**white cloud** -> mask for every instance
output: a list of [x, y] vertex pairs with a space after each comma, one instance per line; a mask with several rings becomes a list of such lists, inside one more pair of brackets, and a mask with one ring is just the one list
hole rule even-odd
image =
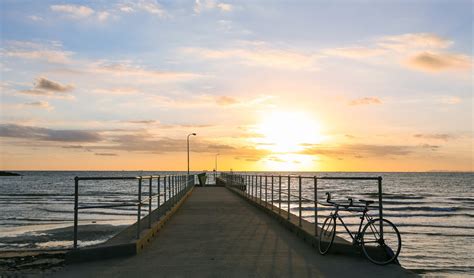
[[45, 20], [41, 17], [36, 15], [32, 15], [28, 16], [29, 19], [33, 21], [41, 21]]
[[165, 17], [167, 14], [164, 8], [154, 0], [141, 0], [137, 1], [134, 1], [126, 3], [122, 3], [118, 5], [118, 10], [119, 10], [124, 13], [131, 13], [141, 11], [160, 16], [161, 17]]
[[88, 71], [91, 73], [110, 74], [116, 76], [123, 76], [143, 78], [152, 81], [166, 81], [187, 80], [202, 77], [201, 75], [192, 73], [185, 72], [165, 71], [155, 70], [143, 68], [143, 67], [124, 62], [112, 63], [102, 61], [94, 63], [89, 67]]
[[233, 10], [233, 6], [231, 4], [225, 3], [218, 3], [217, 5], [217, 9], [218, 8], [222, 11], [228, 12]]
[[386, 52], [384, 49], [367, 47], [359, 46], [354, 46], [352, 47], [344, 47], [340, 48], [324, 49], [322, 52], [323, 54], [331, 56], [337, 56], [347, 58], [359, 59], [360, 58], [366, 58], [380, 55]]
[[66, 64], [71, 62], [71, 56], [73, 52], [63, 50], [60, 43], [53, 41], [41, 43], [24, 41], [5, 41], [5, 48], [1, 50], [2, 55], [9, 57], [14, 57], [24, 59], [38, 60], [42, 60], [54, 63]]
[[453, 43], [452, 41], [441, 37], [435, 34], [427, 33], [408, 33], [406, 34], [397, 35], [389, 36], [385, 36], [377, 39], [377, 44], [381, 47], [395, 50], [400, 51], [407, 51], [421, 49], [435, 49], [446, 48], [452, 45]]
[[197, 15], [205, 11], [210, 11], [216, 9], [223, 12], [228, 12], [232, 11], [234, 7], [230, 4], [221, 2], [219, 2], [212, 0], [195, 0], [194, 11]]
[[456, 96], [443, 96], [438, 99], [438, 102], [444, 104], [453, 105], [458, 104], [462, 102], [462, 99]]
[[98, 12], [97, 15], [98, 20], [101, 21], [105, 21], [109, 18], [110, 14], [110, 13], [106, 11], [101, 11], [103, 12]]
[[69, 16], [76, 18], [82, 18], [91, 16], [95, 11], [91, 8], [87, 6], [78, 5], [66, 4], [64, 5], [54, 5], [50, 6], [50, 9], [55, 12], [62, 13]]
[[319, 56], [312, 53], [306, 53], [302, 51], [272, 47], [264, 43], [258, 42], [245, 43], [241, 48], [214, 49], [189, 47], [182, 49], [182, 52], [198, 59], [209, 59], [213, 60], [226, 59], [234, 60], [239, 63], [252, 66], [262, 66], [274, 68], [278, 68], [295, 70], [304, 69], [315, 70], [315, 64], [316, 60]]

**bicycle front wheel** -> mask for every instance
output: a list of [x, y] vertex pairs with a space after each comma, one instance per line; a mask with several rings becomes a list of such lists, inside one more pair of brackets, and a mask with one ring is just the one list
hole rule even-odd
[[381, 219], [383, 233], [383, 237], [380, 231], [380, 219], [373, 219], [366, 224], [362, 232], [361, 242], [363, 251], [366, 257], [372, 262], [376, 264], [383, 265], [393, 262], [399, 255], [401, 248], [401, 237], [399, 232], [395, 225], [386, 219]]
[[328, 252], [334, 240], [335, 235], [336, 231], [336, 219], [332, 216], [328, 216], [325, 220], [321, 229], [319, 237], [319, 242], [318, 246], [320, 254], [324, 255]]

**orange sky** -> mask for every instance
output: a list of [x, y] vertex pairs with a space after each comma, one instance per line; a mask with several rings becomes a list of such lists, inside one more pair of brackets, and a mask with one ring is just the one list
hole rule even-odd
[[267, 1], [233, 2], [211, 1], [167, 2], [144, 0], [139, 2], [83, 1], [79, 4], [35, 1], [9, 1], [2, 3], [1, 16], [2, 32], [0, 52], [1, 79], [0, 88], [0, 168], [14, 170], [186, 170], [186, 135], [193, 132], [199, 134], [191, 139], [191, 169], [196, 170], [212, 170], [218, 152], [219, 170], [294, 171], [473, 171], [473, 144], [472, 2], [467, 1], [410, 3], [393, 1], [323, 3], [305, 1], [295, 5], [279, 1], [267, 6]]

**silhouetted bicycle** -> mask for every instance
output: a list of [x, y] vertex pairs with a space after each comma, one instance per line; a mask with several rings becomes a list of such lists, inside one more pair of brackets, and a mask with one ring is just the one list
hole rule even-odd
[[[336, 218], [340, 221], [347, 232], [353, 240], [353, 245], [357, 247], [361, 247], [363, 252], [368, 259], [375, 264], [384, 265], [388, 264], [397, 259], [401, 249], [401, 237], [399, 231], [393, 223], [383, 218], [379, 218], [373, 219], [368, 213], [370, 204], [374, 203], [374, 201], [366, 200], [358, 200], [365, 205], [354, 205], [352, 198], [348, 198], [349, 204], [341, 204], [331, 201], [331, 194], [327, 192], [327, 202], [335, 207], [335, 210], [327, 217], [323, 223], [319, 239], [319, 252], [324, 255], [330, 250], [334, 240], [336, 232]], [[361, 221], [357, 233], [352, 233], [339, 215], [339, 208], [343, 208], [348, 211], [362, 212]], [[363, 220], [367, 221], [366, 225], [362, 228]]]

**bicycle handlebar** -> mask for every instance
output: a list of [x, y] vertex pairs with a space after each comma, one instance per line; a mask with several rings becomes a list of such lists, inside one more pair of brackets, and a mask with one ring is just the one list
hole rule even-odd
[[337, 203], [331, 200], [331, 194], [330, 192], [326, 192], [325, 195], [327, 196], [326, 198], [326, 202], [335, 206], [341, 206], [346, 208], [347, 209], [350, 207], [359, 207], [363, 208], [368, 209], [370, 203], [373, 203], [373, 200], [372, 202], [368, 202], [364, 200], [359, 200], [361, 201], [365, 201], [365, 206], [355, 205], [354, 204], [353, 198], [349, 197], [348, 198], [349, 204], [343, 204]]

